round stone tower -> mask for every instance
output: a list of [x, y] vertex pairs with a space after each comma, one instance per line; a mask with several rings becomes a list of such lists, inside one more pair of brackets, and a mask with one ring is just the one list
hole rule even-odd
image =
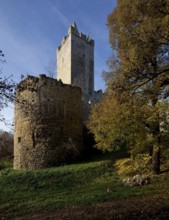
[[16, 95], [15, 112], [14, 148], [14, 169], [34, 169], [50, 167], [66, 163], [70, 163], [78, 157], [82, 149], [82, 96], [80, 88], [64, 84], [60, 81], [47, 77], [41, 73], [40, 78], [31, 76], [21, 82], [18, 87]]

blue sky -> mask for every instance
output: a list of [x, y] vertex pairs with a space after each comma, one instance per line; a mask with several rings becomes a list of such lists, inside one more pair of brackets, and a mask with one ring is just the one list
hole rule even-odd
[[[108, 38], [108, 30], [106, 25], [107, 15], [112, 12], [116, 4], [116, 0], [0, 0], [0, 49], [5, 53], [6, 63], [3, 67], [3, 74], [7, 76], [12, 74], [15, 81], [19, 82], [21, 74], [27, 75], [26, 74], [38, 76], [41, 73], [45, 73], [45, 66], [56, 62], [56, 49], [59, 45], [64, 35], [67, 35], [67, 31], [73, 20], [75, 20], [78, 27], [79, 31], [85, 34], [89, 34], [91, 32], [92, 37], [95, 41], [95, 90], [101, 89], [105, 88], [104, 82], [102, 78], [102, 71], [106, 69], [106, 61], [111, 55], [111, 50]], [[6, 109], [3, 113], [9, 122], [13, 120], [13, 107]], [[0, 123], [0, 129], [9, 129], [4, 127], [2, 123]]]

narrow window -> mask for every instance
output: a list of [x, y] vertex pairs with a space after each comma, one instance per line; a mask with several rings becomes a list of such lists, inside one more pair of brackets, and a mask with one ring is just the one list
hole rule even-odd
[[21, 141], [21, 137], [18, 137], [18, 143], [22, 142]]

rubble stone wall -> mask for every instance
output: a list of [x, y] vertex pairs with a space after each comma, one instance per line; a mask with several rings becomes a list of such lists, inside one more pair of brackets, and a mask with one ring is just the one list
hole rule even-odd
[[16, 96], [15, 111], [14, 149], [14, 169], [33, 169], [44, 168], [62, 164], [65, 163], [69, 163], [78, 157], [82, 149], [82, 96], [80, 88], [64, 84], [54, 79], [46, 77], [45, 75], [41, 75], [40, 78], [31, 76], [24, 80], [19, 84]]

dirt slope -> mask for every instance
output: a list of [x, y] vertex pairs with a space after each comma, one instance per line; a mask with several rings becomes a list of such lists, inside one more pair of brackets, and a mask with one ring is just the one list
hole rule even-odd
[[59, 210], [55, 213], [49, 214], [50, 213], [39, 214], [35, 216], [26, 217], [22, 218], [14, 218], [17, 220], [30, 220], [28, 219], [35, 220], [103, 220], [124, 219], [128, 220], [133, 219], [137, 219], [146, 220], [150, 219], [155, 220], [169, 220], [169, 194], [167, 193], [162, 195], [149, 196], [145, 196], [126, 199], [109, 202], [99, 203], [91, 206], [79, 207], [70, 208]]

